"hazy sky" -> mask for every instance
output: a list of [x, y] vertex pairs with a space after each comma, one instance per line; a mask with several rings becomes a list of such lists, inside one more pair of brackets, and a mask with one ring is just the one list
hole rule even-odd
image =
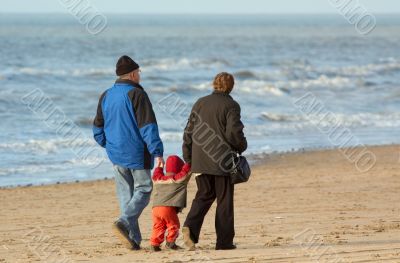
[[195, 0], [143, 0], [139, 1], [131, 0], [37, 0], [0, 0], [0, 12], [27, 13], [67, 12], [66, 8], [62, 5], [63, 2], [80, 1], [88, 1], [102, 13], [206, 13], [328, 13], [337, 12], [330, 3], [336, 1], [359, 1], [366, 9], [372, 13], [400, 13], [400, 0]]

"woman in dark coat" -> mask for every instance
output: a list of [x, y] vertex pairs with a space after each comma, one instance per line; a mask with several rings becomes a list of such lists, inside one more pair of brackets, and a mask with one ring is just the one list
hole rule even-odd
[[229, 95], [234, 86], [234, 77], [230, 74], [223, 72], [216, 76], [213, 83], [214, 89], [213, 93], [198, 100], [193, 107], [184, 133], [183, 156], [186, 162], [191, 163], [192, 171], [196, 176], [197, 193], [182, 229], [185, 243], [188, 249], [194, 249], [199, 240], [200, 231], [206, 214], [216, 198], [217, 204], [215, 223], [217, 237], [216, 250], [236, 249], [233, 240], [235, 234], [234, 225], [234, 206], [233, 202], [234, 186], [230, 181], [229, 172], [232, 167], [232, 154], [244, 152], [248, 146], [243, 131], [244, 126], [241, 120], [239, 104]]

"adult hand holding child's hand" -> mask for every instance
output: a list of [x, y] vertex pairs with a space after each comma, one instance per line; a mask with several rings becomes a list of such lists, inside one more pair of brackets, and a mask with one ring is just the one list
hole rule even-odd
[[155, 158], [156, 162], [156, 167], [158, 167], [163, 168], [164, 166], [164, 161], [163, 157], [157, 157]]

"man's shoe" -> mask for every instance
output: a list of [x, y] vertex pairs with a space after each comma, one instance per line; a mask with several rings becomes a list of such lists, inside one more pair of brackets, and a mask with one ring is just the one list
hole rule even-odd
[[118, 221], [114, 222], [113, 227], [114, 232], [116, 235], [122, 242], [127, 248], [134, 250], [140, 250], [140, 245], [139, 245], [129, 237], [129, 231], [127, 227], [121, 220], [116, 220]]
[[150, 250], [153, 252], [160, 252], [161, 250], [160, 246], [155, 246], [151, 245]]
[[219, 250], [233, 250], [237, 248], [236, 245], [232, 244], [231, 245], [225, 246], [216, 246], [216, 248], [214, 249]]
[[141, 249], [140, 245], [135, 242], [136, 241], [131, 240], [131, 245], [130, 249], [133, 250], [138, 251], [136, 250], [141, 250]]
[[189, 227], [183, 227], [182, 230], [184, 242], [186, 249], [190, 251], [195, 250], [195, 243], [191, 238], [190, 234], [190, 230]]
[[166, 247], [167, 249], [176, 250], [183, 249], [179, 246], [175, 244], [177, 243], [174, 242], [166, 242]]

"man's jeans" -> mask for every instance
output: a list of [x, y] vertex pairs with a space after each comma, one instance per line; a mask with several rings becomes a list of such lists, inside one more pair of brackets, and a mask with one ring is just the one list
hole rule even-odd
[[148, 205], [153, 187], [150, 170], [138, 170], [130, 169], [114, 165], [116, 188], [119, 201], [121, 214], [119, 219], [126, 224], [130, 230], [129, 237], [140, 245], [142, 238], [139, 226], [138, 219], [145, 207]]

